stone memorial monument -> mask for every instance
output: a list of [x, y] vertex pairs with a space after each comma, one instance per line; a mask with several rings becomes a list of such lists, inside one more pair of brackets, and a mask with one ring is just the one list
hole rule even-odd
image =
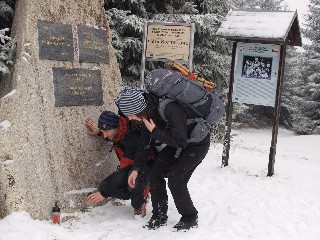
[[121, 78], [114, 51], [110, 44], [111, 36], [105, 13], [103, 0], [54, 1], [36, 0], [18, 0], [11, 34], [17, 41], [16, 59], [10, 82], [11, 89], [4, 92], [0, 89], [0, 218], [16, 211], [27, 211], [33, 218], [49, 219], [54, 202], [58, 202], [62, 212], [73, 212], [85, 206], [85, 196], [91, 191], [117, 166], [116, 156], [109, 152], [111, 144], [96, 137], [89, 136], [84, 121], [88, 116], [96, 120], [104, 109], [117, 111], [114, 100], [120, 90]]

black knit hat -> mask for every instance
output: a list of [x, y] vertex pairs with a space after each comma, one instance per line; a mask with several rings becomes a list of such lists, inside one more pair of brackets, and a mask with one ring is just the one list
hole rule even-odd
[[102, 130], [107, 130], [114, 129], [118, 127], [119, 127], [119, 121], [118, 117], [114, 112], [108, 111], [103, 111], [100, 116], [98, 122], [98, 128]]
[[135, 115], [143, 111], [147, 106], [147, 102], [144, 96], [144, 91], [140, 89], [136, 88], [132, 88], [130, 89], [126, 89], [120, 92], [119, 96], [117, 97], [116, 104], [121, 112], [126, 116], [131, 115]]

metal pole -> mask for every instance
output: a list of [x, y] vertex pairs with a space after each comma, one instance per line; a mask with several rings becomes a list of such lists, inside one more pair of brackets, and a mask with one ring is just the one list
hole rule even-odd
[[228, 95], [228, 99], [226, 117], [226, 129], [224, 137], [224, 141], [222, 159], [222, 166], [224, 167], [228, 166], [229, 153], [230, 147], [230, 135], [231, 131], [232, 115], [233, 110], [232, 95], [233, 89], [234, 77], [235, 59], [237, 46], [237, 42], [233, 42], [232, 58], [230, 76], [229, 90]]
[[195, 28], [195, 24], [193, 23], [191, 23], [190, 39], [189, 55], [189, 71], [192, 72], [193, 70], [192, 61], [193, 63], [193, 58], [194, 42], [194, 38]]
[[145, 64], [145, 58], [146, 46], [147, 42], [146, 44], [147, 28], [147, 22], [144, 23], [143, 40], [143, 47], [142, 52], [141, 65], [140, 82], [140, 88], [143, 89], [144, 87], [144, 80]]
[[273, 128], [272, 133], [272, 138], [269, 156], [268, 171], [268, 172], [267, 176], [271, 177], [274, 173], [274, 168], [276, 149], [277, 139], [279, 123], [280, 113], [280, 109], [282, 90], [283, 81], [286, 51], [286, 45], [281, 45], [280, 55], [279, 68], [279, 72], [277, 86], [276, 95], [275, 108], [275, 112]]

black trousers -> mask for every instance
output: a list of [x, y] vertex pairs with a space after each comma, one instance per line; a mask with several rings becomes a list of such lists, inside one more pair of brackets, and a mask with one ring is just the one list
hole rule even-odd
[[131, 199], [131, 203], [132, 207], [137, 208], [141, 207], [144, 202], [144, 190], [148, 183], [148, 177], [147, 173], [139, 174], [136, 180], [136, 185], [134, 189], [131, 189], [128, 185], [128, 177], [131, 172], [132, 167], [128, 167], [126, 168], [117, 170], [117, 171], [111, 174], [98, 185], [98, 191], [105, 197], [111, 197], [120, 199], [127, 200]]
[[151, 197], [153, 209], [153, 218], [167, 218], [168, 204], [168, 197], [166, 189], [166, 183], [165, 178], [168, 178], [168, 185], [174, 200], [178, 212], [182, 215], [181, 220], [186, 221], [190, 221], [197, 218], [198, 211], [195, 208], [189, 193], [187, 185], [192, 174], [198, 165], [202, 162], [208, 151], [210, 144], [210, 139], [208, 135], [201, 143], [195, 144], [189, 144], [186, 148], [182, 150], [178, 158], [174, 158], [177, 149], [169, 146], [166, 146], [158, 155], [151, 169], [150, 181], [151, 193]]

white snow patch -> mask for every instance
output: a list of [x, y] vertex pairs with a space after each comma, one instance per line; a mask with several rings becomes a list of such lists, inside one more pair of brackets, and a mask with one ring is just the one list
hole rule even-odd
[[9, 165], [13, 163], [15, 161], [13, 160], [5, 160], [4, 162], [3, 160], [3, 165]]
[[0, 133], [5, 132], [11, 127], [11, 123], [7, 120], [3, 120], [5, 121], [0, 122]]
[[82, 194], [91, 192], [96, 190], [96, 188], [83, 188], [85, 189], [74, 190], [67, 192], [65, 192], [65, 195], [71, 195]]
[[28, 63], [29, 63], [28, 59], [22, 56], [22, 60], [23, 60]]
[[101, 166], [102, 164], [103, 163], [107, 160], [103, 160], [101, 161], [96, 163], [95, 166]]
[[75, 208], [76, 206], [75, 202], [71, 199], [69, 201], [69, 205], [71, 208]]

